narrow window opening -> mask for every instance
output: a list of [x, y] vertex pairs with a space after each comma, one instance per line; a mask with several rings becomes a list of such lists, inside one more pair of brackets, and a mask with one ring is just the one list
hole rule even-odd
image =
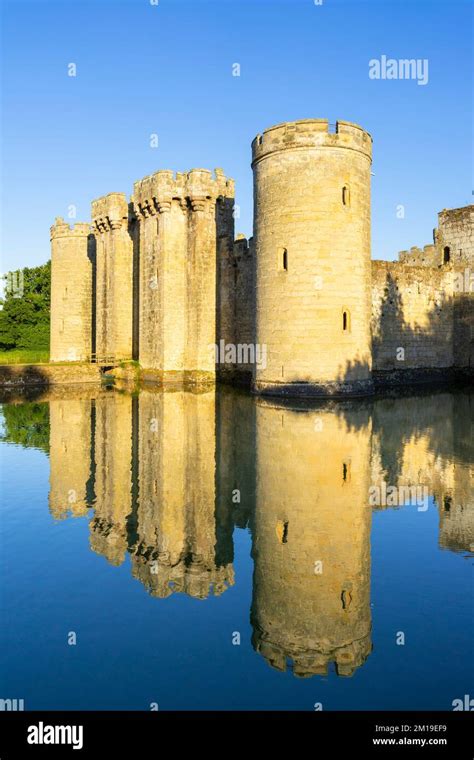
[[288, 272], [288, 262], [289, 264], [288, 250], [283, 247], [277, 249], [277, 265], [278, 271], [284, 272]]
[[342, 606], [343, 610], [347, 610], [349, 607], [352, 601], [352, 595], [350, 590], [343, 590], [341, 593], [341, 598]]
[[283, 544], [287, 543], [288, 533], [288, 521], [277, 520], [276, 532], [279, 543]]
[[351, 478], [351, 466], [349, 461], [345, 462], [343, 462], [343, 470], [342, 474], [343, 478], [343, 482], [349, 482]]
[[348, 206], [350, 201], [350, 197], [349, 188], [346, 184], [342, 189], [342, 201], [343, 205]]
[[450, 496], [445, 496], [444, 499], [444, 511], [446, 512], [450, 512], [452, 500]]
[[342, 328], [344, 332], [349, 332], [350, 330], [350, 314], [348, 310], [343, 310], [342, 317]]
[[443, 259], [445, 264], [450, 262], [450, 250], [449, 246], [445, 246], [444, 249]]

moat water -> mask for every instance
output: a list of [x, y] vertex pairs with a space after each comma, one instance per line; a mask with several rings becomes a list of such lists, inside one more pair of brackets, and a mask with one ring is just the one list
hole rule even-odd
[[25, 709], [149, 709], [452, 710], [453, 701], [473, 694], [474, 395], [464, 391], [431, 393], [367, 401], [284, 405], [225, 388], [204, 392], [144, 390], [138, 394], [89, 387], [38, 392], [35, 398], [10, 398], [3, 406], [1, 444], [2, 461], [0, 699], [23, 699]]

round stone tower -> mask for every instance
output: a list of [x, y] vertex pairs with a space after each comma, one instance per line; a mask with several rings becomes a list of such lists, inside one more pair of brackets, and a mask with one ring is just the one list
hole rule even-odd
[[260, 393], [310, 396], [367, 393], [371, 391], [370, 296], [371, 266], [370, 243], [370, 181], [372, 138], [359, 126], [340, 120], [333, 131], [325, 119], [308, 119], [274, 126], [255, 138], [252, 144], [252, 166], [254, 174], [254, 229], [256, 260], [256, 343], [266, 347], [266, 362], [256, 366], [254, 374], [254, 390]]

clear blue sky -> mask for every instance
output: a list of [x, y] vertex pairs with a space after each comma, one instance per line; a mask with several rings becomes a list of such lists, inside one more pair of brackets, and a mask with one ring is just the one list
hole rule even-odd
[[[252, 175], [250, 165], [250, 142], [257, 133], [278, 122], [316, 116], [354, 121], [365, 127], [374, 138], [373, 186], [373, 258], [394, 258], [399, 249], [430, 242], [438, 210], [472, 203], [472, 50], [471, 3], [442, 0], [324, 0], [320, 7], [311, 0], [159, 0], [157, 7], [148, 0], [64, 0], [60, 2], [3, 0], [3, 137], [2, 226], [3, 271], [44, 262], [49, 258], [49, 227], [57, 215], [67, 217], [69, 204], [77, 206], [77, 221], [90, 219], [90, 200], [110, 191], [131, 192], [134, 181], [159, 169], [221, 168], [236, 180], [236, 199], [242, 210], [235, 231], [252, 232]], [[424, 86], [412, 80], [371, 80], [368, 60], [379, 57], [429, 59], [429, 82]], [[66, 75], [69, 62], [77, 65], [76, 78]], [[158, 133], [159, 148], [150, 148], [151, 133]], [[232, 77], [232, 63], [241, 65], [241, 77]], [[405, 219], [396, 218], [398, 204], [405, 205]]]

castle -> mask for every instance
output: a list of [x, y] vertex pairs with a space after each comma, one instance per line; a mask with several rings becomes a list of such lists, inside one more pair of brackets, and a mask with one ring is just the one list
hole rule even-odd
[[143, 381], [207, 383], [219, 379], [251, 384], [253, 391], [261, 394], [319, 396], [370, 394], [377, 385], [452, 378], [472, 374], [474, 363], [474, 206], [441, 211], [433, 244], [401, 252], [397, 262], [371, 261], [371, 186], [372, 136], [358, 125], [340, 120], [333, 126], [323, 119], [307, 119], [273, 126], [252, 142], [252, 165], [254, 176], [254, 238], [234, 236], [234, 183], [220, 170], [193, 169], [185, 174], [162, 170], [135, 183], [130, 202], [123, 193], [111, 193], [92, 202], [92, 223], [78, 223], [72, 228], [59, 217], [52, 228], [51, 362], [94, 362], [112, 367], [126, 360], [138, 360]]

